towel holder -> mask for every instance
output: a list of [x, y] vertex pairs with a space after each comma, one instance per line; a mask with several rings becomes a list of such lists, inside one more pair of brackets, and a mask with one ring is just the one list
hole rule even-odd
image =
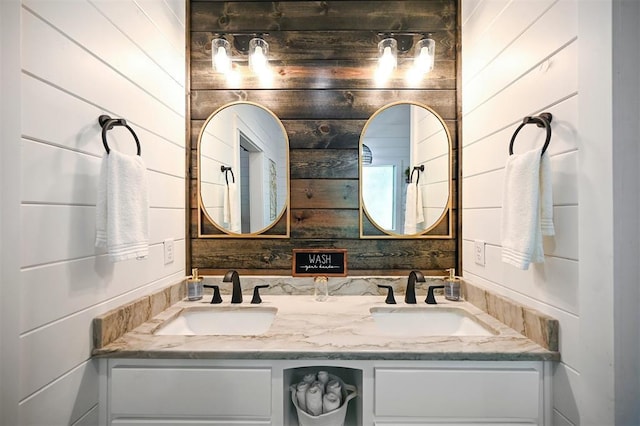
[[523, 121], [516, 130], [513, 135], [510, 142], [509, 149], [509, 155], [513, 155], [513, 146], [516, 137], [520, 130], [527, 124], [533, 123], [537, 125], [537, 127], [544, 128], [546, 129], [546, 139], [542, 150], [542, 154], [544, 154], [549, 144], [551, 137], [551, 128], [550, 124], [552, 120], [552, 114], [547, 112], [543, 112], [538, 116], [530, 116], [524, 117]]
[[104, 147], [108, 155], [110, 153], [110, 149], [108, 145], [107, 138], [107, 131], [111, 130], [115, 126], [121, 126], [125, 127], [129, 130], [133, 137], [136, 143], [137, 149], [137, 155], [140, 156], [141, 154], [141, 148], [139, 140], [136, 134], [132, 128], [127, 124], [125, 119], [114, 119], [107, 115], [100, 115], [98, 119], [99, 124], [102, 128], [102, 139]]
[[416, 171], [418, 172], [417, 176], [416, 185], [418, 184], [421, 172], [424, 172], [425, 167], [424, 164], [419, 166], [414, 166], [410, 176], [407, 180], [407, 183], [412, 183], [413, 181], [413, 176]]
[[221, 172], [225, 173], [225, 179], [227, 186], [229, 183], [228, 178], [228, 174], [230, 171], [232, 178], [232, 183], [235, 183], [235, 177], [231, 167], [227, 167], [223, 165], [221, 167]]

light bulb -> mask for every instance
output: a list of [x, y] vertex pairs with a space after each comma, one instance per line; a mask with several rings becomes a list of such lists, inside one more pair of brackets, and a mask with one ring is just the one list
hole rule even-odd
[[435, 52], [435, 41], [430, 38], [424, 38], [417, 43], [416, 47], [416, 51], [414, 61], [414, 66], [418, 71], [423, 73], [427, 73], [433, 70], [434, 66]]
[[431, 71], [433, 68], [433, 57], [430, 55], [428, 47], [421, 47], [419, 55], [415, 58], [416, 63], [416, 67], [421, 71], [425, 73]]
[[391, 51], [391, 47], [387, 46], [384, 50], [383, 54], [379, 61], [380, 70], [384, 72], [389, 72], [393, 71], [396, 67], [396, 60]]
[[225, 47], [219, 46], [217, 51], [214, 57], [214, 67], [216, 71], [225, 74], [229, 72], [231, 68], [231, 61], [227, 54]]
[[264, 39], [258, 38], [253, 38], [250, 43], [249, 67], [257, 74], [265, 73], [268, 68], [268, 58], [269, 48], [268, 44]]
[[378, 83], [382, 83], [386, 81], [397, 66], [397, 41], [393, 38], [386, 38], [379, 42], [378, 47], [378, 66], [375, 73], [375, 78]]
[[267, 61], [265, 56], [260, 46], [257, 46], [251, 58], [252, 60], [252, 66], [255, 71], [261, 71], [265, 69], [266, 67]]
[[215, 71], [221, 73], [225, 74], [229, 72], [232, 67], [232, 63], [230, 58], [228, 54], [230, 51], [230, 44], [226, 39], [222, 38], [217, 38], [212, 40], [212, 65]]

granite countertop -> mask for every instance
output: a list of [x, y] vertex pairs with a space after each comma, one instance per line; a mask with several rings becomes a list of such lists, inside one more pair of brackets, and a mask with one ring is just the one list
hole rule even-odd
[[[227, 296], [222, 304], [210, 305], [207, 296], [202, 300], [194, 302], [183, 300], [173, 303], [141, 324], [105, 342], [100, 335], [96, 336], [96, 347], [93, 353], [95, 357], [223, 359], [344, 359], [391, 360], [559, 360], [559, 352], [546, 348], [506, 325], [473, 304], [464, 301], [452, 302], [437, 296], [438, 305], [426, 305], [420, 300], [417, 305], [405, 305], [397, 295], [398, 305], [386, 305], [383, 297], [367, 295], [345, 296], [331, 296], [325, 302], [319, 302], [309, 295], [277, 295], [267, 294], [262, 296], [263, 304], [251, 306], [246, 299], [243, 304], [230, 305]], [[370, 314], [371, 307], [410, 309], [463, 309], [470, 315], [493, 330], [494, 334], [487, 336], [434, 336], [426, 337], [383, 335], [376, 327]], [[183, 310], [194, 307], [209, 309], [250, 309], [258, 307], [274, 307], [278, 310], [272, 325], [265, 334], [253, 336], [202, 336], [156, 335], [155, 331]], [[108, 321], [96, 323], [96, 333], [108, 334]], [[126, 318], [120, 312], [116, 312], [112, 317]]]

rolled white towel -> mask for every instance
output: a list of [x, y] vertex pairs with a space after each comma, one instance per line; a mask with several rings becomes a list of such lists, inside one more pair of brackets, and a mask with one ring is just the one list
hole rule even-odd
[[314, 416], [318, 416], [322, 414], [323, 410], [323, 397], [321, 389], [317, 386], [310, 386], [306, 393], [306, 405], [308, 413]]
[[305, 382], [311, 384], [316, 381], [316, 375], [312, 373], [311, 373], [304, 375], [303, 380]]
[[337, 380], [332, 380], [327, 383], [326, 388], [326, 393], [332, 393], [336, 395], [340, 400], [340, 404], [341, 403], [342, 395], [342, 388], [340, 382]]
[[303, 382], [298, 383], [296, 387], [296, 399], [298, 403], [299, 408], [306, 412], [307, 411], [306, 404], [306, 393], [310, 386], [310, 384], [308, 383], [303, 381]]
[[318, 381], [322, 383], [324, 388], [329, 381], [329, 375], [327, 371], [318, 371], [317, 375]]
[[332, 393], [326, 393], [323, 397], [323, 413], [327, 413], [335, 410], [339, 408], [340, 406], [340, 399], [336, 394]]
[[318, 388], [323, 396], [325, 392], [325, 386], [322, 382], [318, 381], [316, 381], [311, 384], [312, 388], [313, 386], [318, 387]]

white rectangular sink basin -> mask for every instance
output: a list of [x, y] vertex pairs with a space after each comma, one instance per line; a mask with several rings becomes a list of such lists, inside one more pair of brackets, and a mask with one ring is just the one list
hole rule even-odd
[[385, 335], [403, 336], [491, 336], [498, 333], [489, 326], [481, 322], [461, 308], [420, 307], [399, 307], [395, 308], [389, 307], [372, 307], [370, 312], [378, 331]]
[[185, 308], [175, 317], [168, 320], [157, 329], [154, 334], [159, 335], [258, 335], [266, 333], [270, 327], [278, 310], [273, 307], [227, 307], [223, 306], [217, 307], [211, 307]]

